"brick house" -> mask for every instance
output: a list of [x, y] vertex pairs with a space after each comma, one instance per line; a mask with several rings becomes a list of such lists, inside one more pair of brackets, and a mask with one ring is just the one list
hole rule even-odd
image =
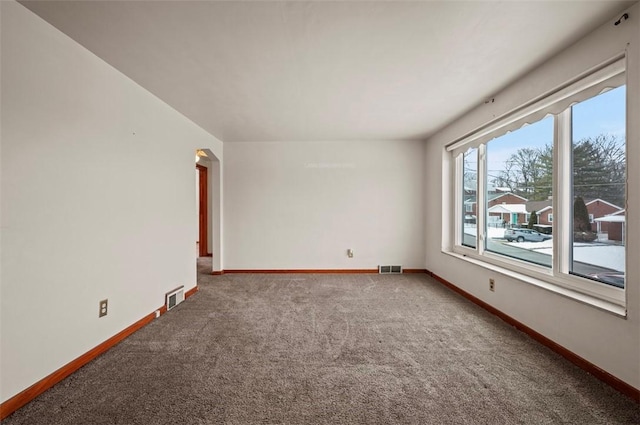
[[[496, 217], [494, 221], [505, 221], [512, 224], [521, 223], [525, 222], [527, 217], [525, 206], [527, 199], [509, 192], [488, 193], [487, 209], [490, 210], [497, 205], [523, 205], [523, 207], [507, 207], [504, 209], [495, 209], [489, 212], [489, 217]], [[475, 195], [470, 195], [464, 202], [466, 215], [475, 217], [477, 213], [477, 204]]]
[[608, 239], [614, 241], [625, 242], [625, 237], [624, 239], [626, 221], [625, 210], [621, 210], [612, 214], [601, 217], [595, 219], [598, 229], [600, 229], [606, 225], [608, 229]]
[[[592, 230], [601, 233], [607, 233], [609, 230], [610, 223], [606, 221], [595, 221], [596, 219], [620, 212], [623, 209], [615, 205], [602, 199], [598, 198], [585, 202], [589, 215], [590, 222], [592, 223]], [[526, 204], [528, 214], [536, 211], [538, 218], [538, 223], [544, 225], [552, 225], [553, 221], [553, 214], [552, 199], [542, 201], [531, 201]]]

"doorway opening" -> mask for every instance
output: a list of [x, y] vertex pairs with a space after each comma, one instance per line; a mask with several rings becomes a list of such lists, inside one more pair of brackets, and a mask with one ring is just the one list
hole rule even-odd
[[197, 217], [193, 217], [197, 220], [196, 247], [197, 273], [216, 274], [221, 273], [222, 268], [222, 187], [221, 162], [211, 150], [205, 148], [196, 150], [195, 179], [196, 191], [196, 209]]
[[197, 205], [198, 215], [198, 239], [196, 243], [197, 247], [197, 253], [199, 257], [211, 257], [212, 255], [209, 249], [209, 236], [208, 238], [209, 221], [208, 192], [209, 194], [208, 183], [208, 169], [205, 165], [196, 164]]

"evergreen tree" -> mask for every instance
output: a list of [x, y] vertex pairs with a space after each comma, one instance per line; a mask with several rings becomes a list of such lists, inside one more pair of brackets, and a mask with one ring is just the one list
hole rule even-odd
[[531, 214], [529, 219], [528, 226], [529, 229], [533, 229], [535, 224], [539, 223], [538, 222], [538, 218], [537, 213], [534, 209]]
[[600, 198], [617, 205], [623, 205], [625, 197], [626, 157], [624, 146], [624, 142], [612, 135], [601, 134], [595, 137], [582, 139], [573, 144], [573, 169], [574, 193], [579, 196], [588, 199]]
[[589, 220], [589, 216], [587, 208], [585, 202], [581, 196], [576, 197], [574, 202], [573, 221], [574, 232], [591, 232], [591, 224]]
[[[594, 199], [599, 198], [620, 206], [624, 205], [625, 195], [626, 163], [625, 140], [609, 134], [602, 134], [573, 142], [573, 187], [575, 195], [585, 199]], [[505, 161], [500, 172], [493, 176], [493, 183], [497, 186], [510, 188], [511, 192], [524, 197], [531, 201], [548, 199], [552, 192], [553, 166], [553, 148], [550, 143], [541, 148], [520, 148]]]

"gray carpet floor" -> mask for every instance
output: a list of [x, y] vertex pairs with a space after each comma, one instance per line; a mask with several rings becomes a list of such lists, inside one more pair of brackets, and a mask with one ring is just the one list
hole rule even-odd
[[215, 276], [199, 275], [199, 292], [6, 419], [5, 425], [106, 424], [512, 424], [640, 424], [640, 406], [511, 327], [424, 275], [233, 275]]

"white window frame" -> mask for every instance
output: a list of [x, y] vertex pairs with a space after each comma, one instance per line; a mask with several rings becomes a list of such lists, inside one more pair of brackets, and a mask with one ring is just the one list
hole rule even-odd
[[[571, 220], [572, 210], [571, 188], [572, 158], [571, 105], [575, 102], [571, 96], [583, 96], [576, 101], [582, 101], [595, 97], [606, 88], [618, 87], [626, 84], [626, 57], [621, 55], [598, 67], [548, 95], [542, 97], [482, 127], [477, 131], [447, 146], [446, 150], [453, 156], [454, 189], [454, 216], [453, 245], [450, 252], [491, 269], [510, 271], [519, 278], [582, 301], [585, 295], [596, 299], [592, 304], [597, 305], [599, 300], [621, 307], [616, 313], [626, 315], [626, 289], [619, 288], [569, 273], [572, 260], [572, 243]], [[519, 129], [525, 123], [536, 122], [550, 114], [554, 116], [554, 129], [553, 212], [546, 216], [553, 227], [554, 247], [551, 268], [486, 251], [486, 222], [488, 214], [485, 207], [487, 194], [486, 157], [486, 143], [507, 132]], [[475, 248], [462, 245], [463, 234], [461, 225], [463, 193], [463, 152], [471, 148], [477, 148], [478, 159], [477, 163], [476, 220], [477, 232]], [[553, 111], [554, 107], [563, 109]]]

